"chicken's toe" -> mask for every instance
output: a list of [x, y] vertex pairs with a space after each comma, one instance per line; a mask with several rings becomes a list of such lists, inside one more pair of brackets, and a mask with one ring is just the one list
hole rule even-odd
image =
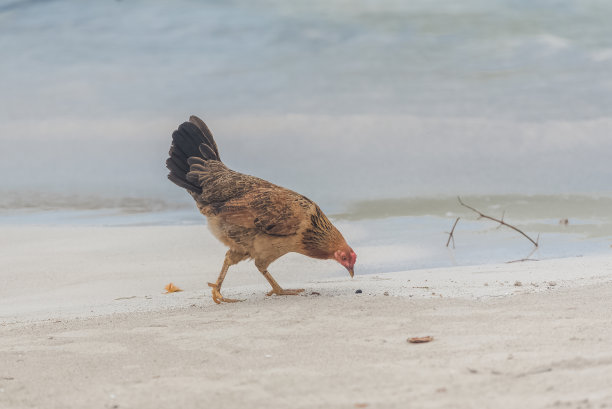
[[270, 296], [274, 294], [279, 295], [297, 295], [305, 290], [303, 289], [287, 289], [277, 288], [279, 289], [274, 289], [267, 293], [267, 296]]
[[232, 303], [239, 302], [243, 301], [244, 300], [226, 298], [222, 296], [216, 284], [208, 283], [212, 290], [212, 297], [214, 302], [218, 304], [222, 302]]

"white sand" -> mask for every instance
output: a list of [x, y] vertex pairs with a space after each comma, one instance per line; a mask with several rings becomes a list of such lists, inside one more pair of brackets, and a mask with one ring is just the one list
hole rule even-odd
[[[612, 406], [612, 257], [582, 258], [485, 266], [447, 268], [349, 277], [335, 265], [293, 256], [274, 264], [272, 272], [283, 287], [306, 287], [306, 295], [295, 297], [264, 297], [267, 285], [252, 265], [244, 263], [229, 272], [223, 291], [225, 296], [245, 299], [243, 303], [214, 305], [205, 282], [215, 280], [225, 250], [201, 226], [100, 228], [88, 227], [3, 227], [0, 243], [0, 408], [42, 407], [46, 408], [291, 407], [351, 408], [356, 407], [451, 407], [470, 408], [565, 407], [600, 408]], [[419, 345], [406, 343], [406, 337], [434, 335], [434, 342]], [[164, 285], [172, 281], [186, 291], [162, 295]]]

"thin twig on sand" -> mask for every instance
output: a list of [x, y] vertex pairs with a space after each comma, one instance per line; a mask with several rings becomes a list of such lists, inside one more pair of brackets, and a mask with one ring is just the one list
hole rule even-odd
[[540, 261], [537, 259], [527, 258], [523, 258], [525, 259], [514, 260], [506, 262], [506, 264], [516, 263], [530, 261]]
[[460, 197], [458, 197], [458, 200], [461, 205], [473, 211], [479, 215], [479, 218], [485, 218], [494, 221], [512, 229], [516, 231], [522, 235], [526, 238], [537, 248], [539, 245], [539, 235], [535, 241], [530, 237], [518, 228], [503, 221], [503, 219], [498, 219], [484, 214], [478, 210], [466, 204], [462, 201]]
[[[507, 262], [508, 264], [513, 263], [529, 261], [539, 261], [538, 259], [534, 259], [530, 257], [539, 249], [536, 247], [532, 249], [532, 250], [526, 257], [522, 258], [523, 259], [509, 261]], [[539, 241], [539, 235], [538, 238], [536, 241]]]
[[461, 217], [457, 217], [453, 225], [451, 230], [448, 234], [450, 235], [446, 244], [446, 247], [448, 247], [452, 239], [453, 246], [453, 250], [455, 248], [454, 231], [457, 224], [460, 218]]

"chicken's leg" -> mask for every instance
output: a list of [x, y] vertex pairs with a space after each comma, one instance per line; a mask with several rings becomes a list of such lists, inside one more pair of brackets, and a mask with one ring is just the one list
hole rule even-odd
[[270, 284], [272, 286], [272, 290], [266, 294], [270, 297], [272, 294], [281, 295], [297, 295], [305, 290], [303, 289], [285, 289], [281, 288], [279, 284], [275, 280], [267, 270], [267, 266], [265, 267], [256, 263], [257, 267]]
[[228, 250], [226, 254], [223, 266], [219, 276], [215, 284], [209, 282], [208, 284], [212, 289], [212, 297], [214, 302], [218, 304], [222, 302], [238, 302], [243, 300], [225, 298], [221, 295], [220, 290], [226, 274], [230, 266], [236, 264], [242, 260], [246, 258], [246, 256], [240, 253], [230, 250]]

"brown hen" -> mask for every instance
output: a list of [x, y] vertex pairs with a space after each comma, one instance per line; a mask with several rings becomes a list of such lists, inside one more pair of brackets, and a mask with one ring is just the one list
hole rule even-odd
[[219, 276], [215, 284], [209, 283], [215, 303], [238, 301], [222, 297], [220, 289], [229, 267], [245, 259], [253, 259], [257, 267], [273, 288], [267, 295], [296, 295], [304, 289], [282, 289], [267, 270], [271, 263], [287, 253], [294, 252], [318, 259], [335, 259], [348, 270], [352, 278], [356, 255], [340, 233], [316, 204], [304, 196], [261, 179], [231, 170], [221, 162], [217, 146], [209, 129], [201, 119], [191, 115], [189, 122], [182, 123], [172, 136], [173, 140], [166, 165], [170, 171], [168, 179], [186, 190], [194, 198], [201, 213], [206, 216], [210, 230], [219, 240], [229, 247]]

